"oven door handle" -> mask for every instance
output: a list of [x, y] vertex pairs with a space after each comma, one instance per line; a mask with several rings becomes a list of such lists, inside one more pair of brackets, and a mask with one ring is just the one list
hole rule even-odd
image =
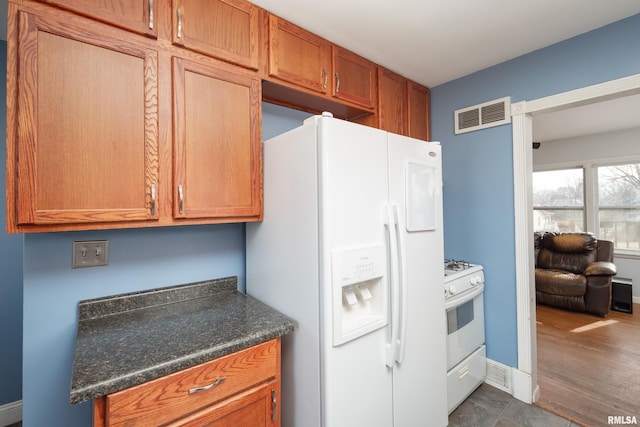
[[473, 299], [484, 291], [484, 284], [479, 284], [473, 288], [469, 291], [463, 293], [452, 297], [446, 300], [445, 301], [445, 309], [448, 310], [454, 307], [460, 306], [468, 301]]

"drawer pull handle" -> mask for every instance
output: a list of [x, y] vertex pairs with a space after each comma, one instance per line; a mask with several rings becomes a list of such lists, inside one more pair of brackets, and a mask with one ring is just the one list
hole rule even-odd
[[226, 377], [221, 377], [211, 384], [205, 386], [195, 387], [189, 390], [189, 394], [194, 394], [203, 391], [209, 390], [217, 386], [226, 380]]
[[469, 372], [469, 366], [465, 366], [459, 373], [459, 375], [458, 373], [459, 379], [463, 379]]
[[153, 29], [154, 27], [154, 0], [149, 0], [149, 29]]
[[151, 193], [151, 215], [155, 215], [156, 213], [156, 189], [155, 184], [152, 184], [150, 189]]
[[177, 33], [176, 35], [177, 39], [181, 39], [183, 30], [182, 31], [183, 23], [183, 15], [182, 11], [179, 7], [177, 10]]
[[183, 191], [183, 186], [181, 185], [178, 186], [179, 204], [179, 214], [183, 214], [184, 210], [183, 208], [184, 204]]
[[275, 422], [277, 414], [277, 405], [276, 390], [272, 390], [271, 392], [272, 400], [272, 416], [271, 418], [272, 422]]

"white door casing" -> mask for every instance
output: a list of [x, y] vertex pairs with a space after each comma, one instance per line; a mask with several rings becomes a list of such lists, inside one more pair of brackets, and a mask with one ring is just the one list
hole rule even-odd
[[533, 209], [532, 198], [532, 118], [537, 115], [640, 93], [640, 73], [630, 76], [574, 90], [529, 101], [522, 101], [511, 105], [513, 137], [514, 199], [515, 225], [516, 286], [518, 346], [518, 366], [513, 373], [513, 396], [528, 403], [538, 401], [539, 391], [537, 381], [537, 360], [533, 247], [532, 240], [533, 230], [532, 213]]

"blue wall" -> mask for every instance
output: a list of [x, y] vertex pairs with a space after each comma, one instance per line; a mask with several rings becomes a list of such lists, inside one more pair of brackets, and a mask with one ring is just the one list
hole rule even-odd
[[[3, 228], [6, 221], [6, 197], [0, 197], [0, 226], [3, 230], [0, 234], [0, 395], [0, 406], [20, 400], [22, 393], [21, 375], [22, 359], [22, 276], [23, 242], [22, 235], [7, 235]], [[6, 102], [1, 102], [0, 107], [0, 138], [3, 142], [0, 158], [0, 188], [4, 190], [6, 184], [5, 180], [6, 138]], [[6, 41], [0, 41], [0, 70], [2, 76], [6, 76]], [[0, 84], [0, 99], [6, 100], [6, 84]]]
[[455, 136], [453, 114], [455, 110], [510, 95], [512, 102], [530, 100], [640, 73], [640, 14], [629, 18], [431, 89], [431, 114], [433, 139], [441, 141], [443, 146], [445, 253], [446, 258], [462, 258], [485, 266], [486, 282], [485, 303], [487, 354], [489, 358], [510, 366], [517, 366], [516, 295], [515, 278], [512, 143], [512, 128], [507, 125]]
[[[68, 402], [76, 326], [77, 304], [81, 300], [233, 275], [239, 276], [239, 288], [244, 291], [245, 256], [243, 223], [222, 225], [171, 227], [164, 228], [35, 234], [25, 235], [24, 278], [24, 354], [23, 377], [23, 418], [25, 426], [72, 427], [91, 426], [91, 402], [72, 406]], [[71, 250], [73, 240], [109, 239], [109, 266], [80, 269], [71, 269]], [[299, 125], [308, 114], [265, 104], [263, 115], [264, 134], [267, 138]]]

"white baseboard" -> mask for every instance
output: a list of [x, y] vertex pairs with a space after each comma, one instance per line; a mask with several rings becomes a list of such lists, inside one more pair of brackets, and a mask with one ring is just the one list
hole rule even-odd
[[632, 298], [632, 302], [636, 304], [640, 304], [640, 297], [633, 296]]
[[0, 406], [0, 426], [6, 426], [22, 421], [22, 401], [16, 401]]

